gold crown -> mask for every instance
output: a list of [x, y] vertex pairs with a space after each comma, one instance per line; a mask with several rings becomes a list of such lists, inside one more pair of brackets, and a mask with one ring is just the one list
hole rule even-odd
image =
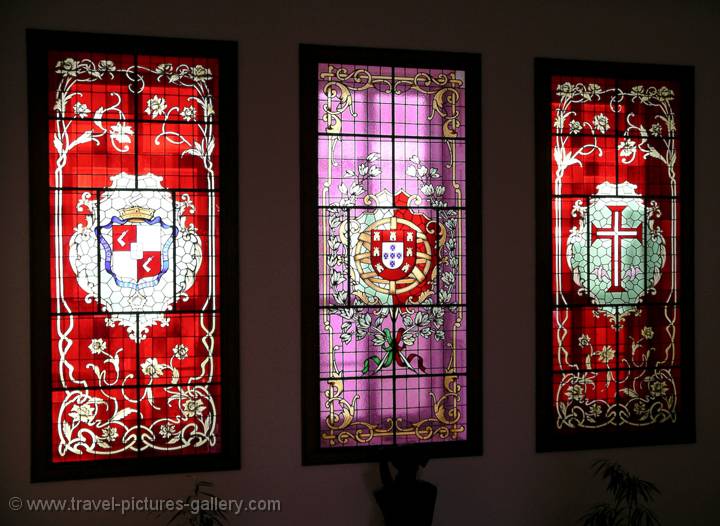
[[121, 218], [130, 222], [141, 222], [152, 219], [154, 215], [154, 211], [152, 209], [136, 206], [130, 206], [132, 207], [125, 208], [120, 211], [120, 216]]

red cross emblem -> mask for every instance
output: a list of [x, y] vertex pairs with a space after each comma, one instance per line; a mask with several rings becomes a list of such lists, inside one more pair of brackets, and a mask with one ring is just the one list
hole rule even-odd
[[608, 206], [612, 214], [612, 222], [610, 228], [599, 228], [594, 224], [591, 225], [591, 243], [599, 239], [610, 239], [611, 243], [612, 260], [611, 271], [611, 285], [607, 292], [624, 292], [625, 290], [621, 282], [622, 246], [622, 240], [627, 239], [639, 239], [642, 243], [643, 235], [643, 225], [641, 224], [635, 227], [623, 229], [622, 224], [622, 213], [626, 206], [616, 205], [612, 206]]

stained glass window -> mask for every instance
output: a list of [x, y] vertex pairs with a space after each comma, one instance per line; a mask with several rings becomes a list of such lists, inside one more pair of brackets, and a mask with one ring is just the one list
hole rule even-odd
[[479, 266], [479, 219], [474, 213], [479, 183], [479, 131], [477, 127], [479, 80], [478, 57], [302, 47], [302, 60], [304, 231], [306, 255], [304, 274], [304, 333], [305, 462], [368, 459], [379, 449], [404, 445], [425, 446], [439, 455], [479, 451], [479, 314], [476, 301]]
[[538, 206], [538, 448], [543, 450], [691, 441], [694, 436], [692, 333], [692, 176], [693, 92], [692, 69], [565, 61], [537, 61]]
[[111, 459], [121, 472], [143, 469], [183, 469], [177, 458], [191, 459], [204, 469], [232, 460], [237, 448], [226, 443], [236, 438], [234, 394], [222, 390], [237, 362], [235, 321], [223, 322], [228, 300], [236, 301], [236, 288], [225, 280], [224, 251], [235, 252], [233, 229], [234, 171], [222, 148], [233, 135], [233, 87], [222, 79], [234, 75], [233, 46], [173, 41], [133, 39], [30, 32], [31, 60], [30, 66], [31, 138], [35, 244], [34, 337], [35, 396], [47, 411], [34, 415], [36, 433], [45, 433], [33, 467], [34, 476], [47, 477], [105, 472]]

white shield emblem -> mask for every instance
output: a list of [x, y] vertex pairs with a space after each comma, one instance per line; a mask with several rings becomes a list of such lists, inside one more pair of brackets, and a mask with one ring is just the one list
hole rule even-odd
[[171, 309], [176, 301], [188, 301], [187, 292], [193, 285], [202, 261], [201, 242], [194, 225], [188, 222], [185, 214], [194, 212], [194, 207], [188, 196], [183, 196], [182, 201], [174, 202], [171, 193], [162, 189], [161, 177], [149, 174], [136, 177], [129, 174], [121, 173], [111, 178], [111, 187], [101, 195], [98, 203], [87, 193], [79, 200], [78, 209], [88, 209], [87, 223], [78, 225], [69, 243], [69, 260], [79, 285], [87, 294], [87, 299], [97, 300], [108, 314], [107, 325], [119, 324], [126, 327], [131, 338], [137, 341], [144, 339], [153, 323], [165, 325], [169, 322], [163, 313]]
[[662, 230], [654, 221], [660, 214], [657, 203], [650, 201], [647, 206], [641, 196], [635, 192], [636, 185], [626, 182], [616, 185], [606, 182], [599, 185], [597, 193], [589, 201], [587, 208], [577, 202], [572, 214], [580, 218], [579, 224], [573, 227], [567, 239], [567, 262], [573, 273], [573, 279], [583, 294], [587, 293], [600, 311], [612, 319], [621, 318], [635, 311], [645, 295], [655, 293], [655, 287], [660, 279], [666, 256], [665, 242]]
[[170, 258], [174, 235], [173, 227], [164, 223], [159, 217], [138, 222], [123, 220], [114, 217], [109, 225], [100, 225], [100, 240], [105, 256], [104, 264], [107, 272], [113, 276], [118, 286], [139, 289], [153, 286], [159, 282], [161, 276], [170, 269]]
[[403, 252], [404, 248], [404, 242], [382, 242], [382, 260], [385, 267], [392, 270], [399, 268], [404, 258]]

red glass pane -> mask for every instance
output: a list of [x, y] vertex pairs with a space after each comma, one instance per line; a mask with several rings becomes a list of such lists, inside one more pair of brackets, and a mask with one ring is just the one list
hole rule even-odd
[[677, 84], [655, 80], [623, 81], [607, 78], [554, 76], [551, 83], [553, 120], [550, 134], [552, 202], [552, 338], [553, 402], [558, 432], [579, 428], [594, 429], [622, 426], [635, 428], [676, 420], [678, 413], [680, 346], [680, 205], [680, 174], [677, 106], [682, 95]]
[[219, 451], [220, 362], [219, 291], [219, 221], [218, 78], [218, 61], [195, 58], [55, 53], [51, 56], [49, 73], [51, 86], [48, 126], [50, 233], [50, 292], [53, 405], [53, 461], [58, 462], [130, 457], [141, 454], [194, 455]]

